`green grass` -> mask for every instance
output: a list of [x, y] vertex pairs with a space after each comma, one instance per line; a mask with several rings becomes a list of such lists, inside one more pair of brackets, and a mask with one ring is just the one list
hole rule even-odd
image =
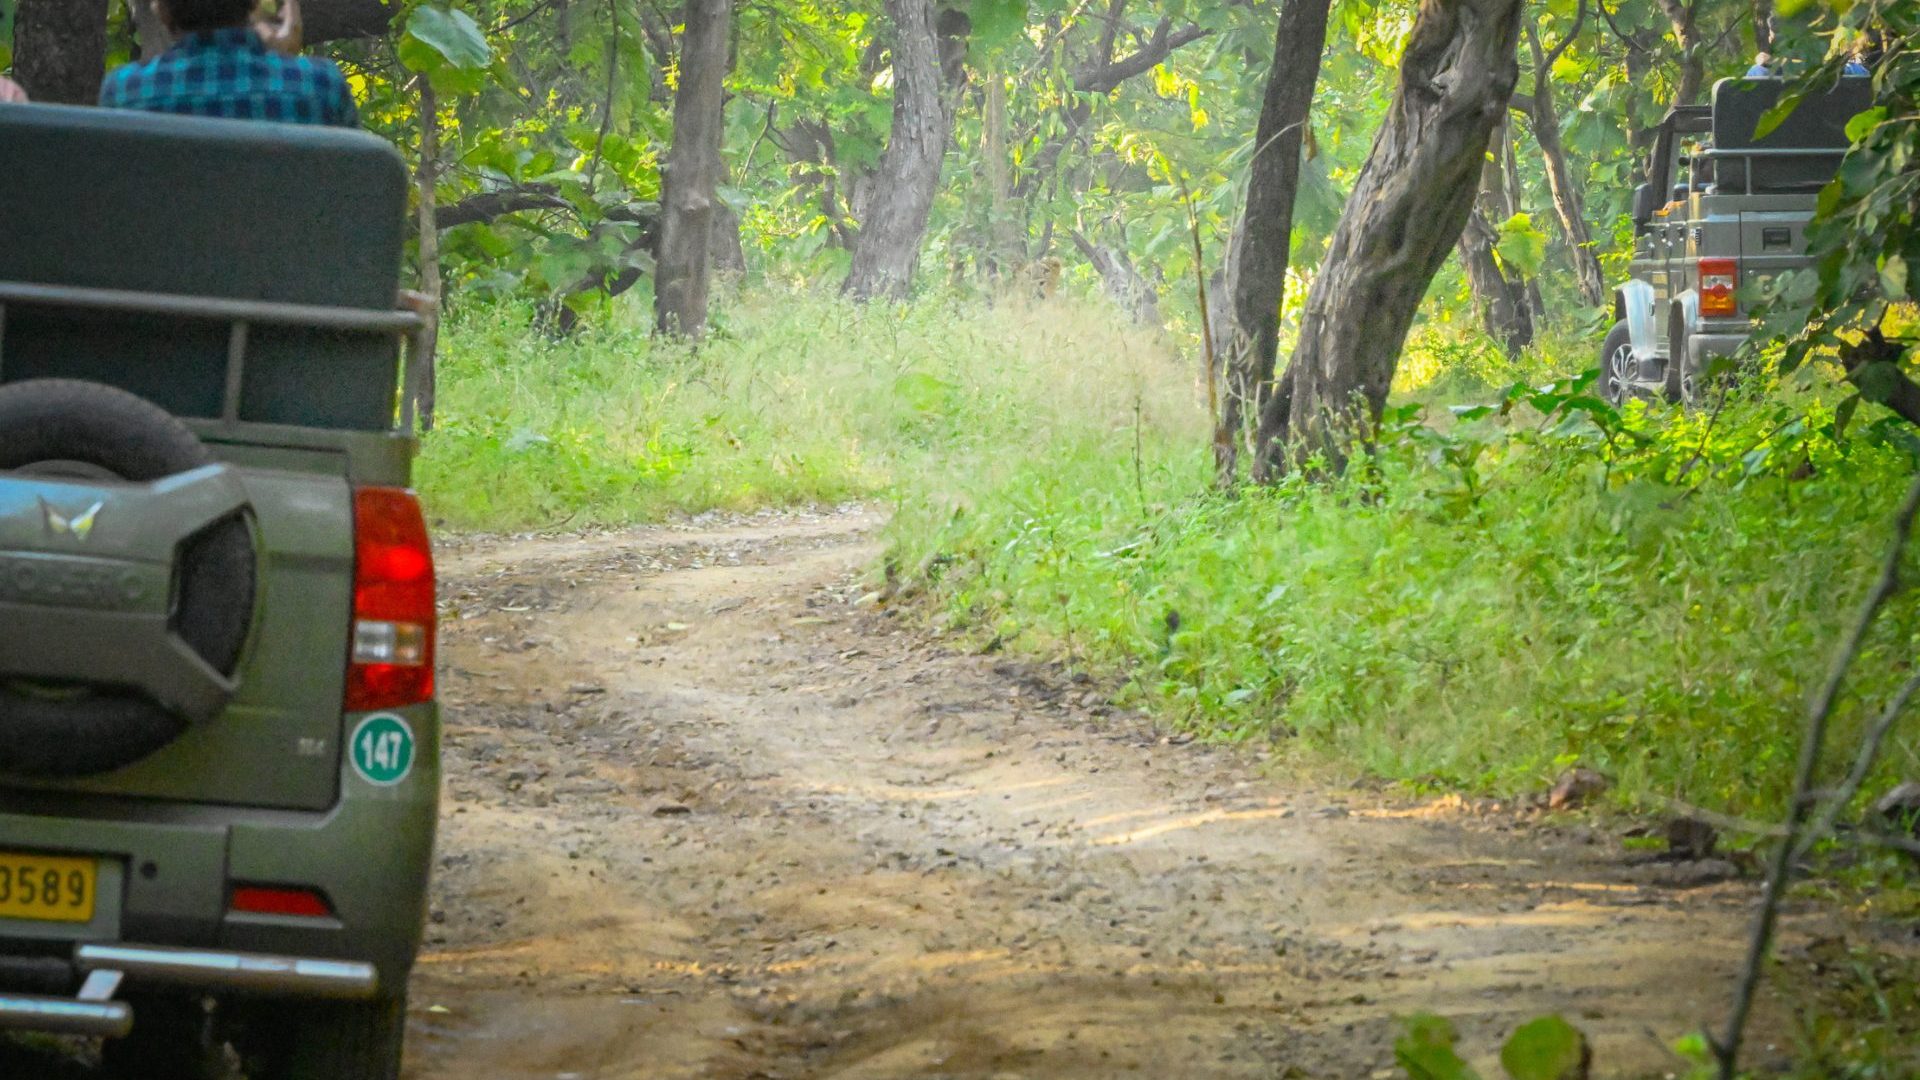
[[[1158, 340], [1130, 332], [1105, 310], [1070, 306], [992, 308], [957, 301], [863, 308], [820, 295], [786, 293], [745, 298], [727, 311], [726, 322], [701, 349], [654, 341], [642, 327], [612, 327], [558, 342], [531, 331], [526, 310], [480, 305], [455, 313], [443, 336], [438, 427], [428, 438], [416, 474], [432, 515], [455, 529], [548, 528], [654, 520], [674, 513], [835, 502], [883, 495], [908, 476], [938, 484], [941, 473], [1013, 448], [1086, 433], [1085, 403], [1130, 404], [1140, 378], [1182, 379]], [[1159, 423], [1168, 387], [1155, 385], [1147, 422]]]
[[[450, 326], [441, 429], [430, 438], [419, 474], [433, 514], [459, 528], [516, 528], [650, 520], [673, 512], [874, 498], [894, 504], [890, 555], [911, 591], [981, 640], [1123, 677], [1133, 699], [1170, 721], [1219, 738], [1269, 740], [1279, 753], [1417, 784], [1499, 793], [1540, 788], [1574, 760], [1607, 773], [1627, 806], [1679, 799], [1735, 812], [1772, 813], [1787, 789], [1805, 698], [1878, 558], [1912, 459], [1884, 438], [1832, 437], [1831, 413], [1803, 391], [1734, 406], [1715, 420], [1656, 411], [1607, 420], [1614, 447], [1586, 414], [1467, 417], [1425, 427], [1400, 417], [1373, 465], [1329, 486], [1294, 483], [1225, 495], [1210, 491], [1204, 382], [1164, 335], [1133, 330], [1099, 304], [990, 307], [945, 299], [863, 309], [812, 295], [759, 295], [731, 307], [726, 328], [697, 353], [618, 328], [562, 344], [530, 336], [520, 311], [472, 311]], [[1415, 340], [1402, 390], [1424, 401], [1493, 398], [1498, 382], [1585, 366], [1585, 341], [1512, 362], [1465, 342], [1427, 337]], [[1875, 636], [1837, 734], [1840, 746], [1912, 658], [1920, 613], [1903, 600]], [[1910, 735], [1891, 753], [1880, 778], [1918, 771]]]

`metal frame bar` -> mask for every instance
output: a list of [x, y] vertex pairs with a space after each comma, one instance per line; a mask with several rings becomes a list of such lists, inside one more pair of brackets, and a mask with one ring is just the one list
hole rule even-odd
[[[1846, 148], [1735, 148], [1729, 149], [1709, 148], [1697, 151], [1692, 158], [1716, 161], [1737, 158], [1742, 160], [1744, 185], [1741, 195], [1751, 196], [1753, 192], [1753, 166], [1755, 158], [1799, 159], [1842, 158], [1847, 152]], [[1716, 179], [1718, 174], [1718, 169], [1716, 164]]]
[[415, 331], [423, 324], [422, 316], [406, 310], [382, 310], [192, 296], [174, 294], [0, 281], [0, 304], [23, 304], [278, 325], [289, 325], [351, 332], [400, 335]]
[[[247, 346], [253, 325], [288, 326], [401, 338], [400, 417], [395, 430], [411, 434], [416, 423], [413, 395], [413, 369], [424, 361], [418, 354], [429, 323], [428, 318], [408, 309], [382, 310], [33, 283], [0, 280], [0, 343], [2, 347], [8, 305], [103, 311], [227, 322], [231, 324], [220, 422], [230, 427], [242, 423], [239, 411]], [[4, 349], [0, 346], [0, 372], [4, 373]]]

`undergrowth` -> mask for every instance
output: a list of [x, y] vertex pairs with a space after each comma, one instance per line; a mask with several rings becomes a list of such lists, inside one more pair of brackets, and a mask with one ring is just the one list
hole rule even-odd
[[[529, 332], [526, 311], [478, 307], [449, 324], [439, 424], [418, 470], [433, 515], [453, 527], [497, 529], [643, 521], [678, 512], [885, 497], [894, 503], [890, 561], [947, 623], [986, 642], [1121, 676], [1131, 700], [1209, 737], [1268, 740], [1283, 757], [1337, 762], [1413, 785], [1502, 793], [1538, 789], [1575, 761], [1607, 773], [1626, 806], [1691, 802], [1734, 813], [1770, 814], [1787, 792], [1805, 698], [1885, 542], [1887, 519], [1914, 462], [1897, 425], [1834, 414], [1811, 390], [1786, 388], [1705, 413], [1635, 405], [1616, 413], [1566, 375], [1586, 364], [1590, 341], [1510, 359], [1466, 341], [1420, 337], [1376, 455], [1337, 482], [1212, 491], [1204, 379], [1163, 334], [1132, 329], [1106, 307], [1069, 302], [994, 307], [955, 299], [863, 308], [815, 295], [759, 294], [733, 305], [725, 328], [699, 349], [653, 342], [642, 327], [612, 327], [559, 343]], [[1910, 663], [1920, 615], [1909, 602], [1883, 620], [1855, 683], [1869, 703]], [[1881, 780], [1918, 770], [1911, 738], [1889, 755]], [[1841, 740], [1861, 724], [1865, 705], [1841, 716]]]
[[427, 438], [416, 474], [432, 514], [454, 529], [549, 528], [655, 520], [674, 513], [837, 502], [880, 495], [893, 483], [967, 467], [966, 462], [1101, 434], [1094, 417], [1143, 400], [1142, 413], [1156, 432], [1181, 426], [1165, 413], [1183, 394], [1168, 384], [1186, 381], [1158, 336], [1132, 331], [1102, 309], [1067, 304], [992, 306], [954, 299], [864, 308], [808, 292], [746, 296], [728, 310], [726, 322], [702, 347], [656, 341], [644, 324], [613, 325], [557, 341], [530, 329], [530, 313], [521, 307], [477, 304], [455, 312], [443, 333], [437, 427]]
[[[1001, 644], [1128, 676], [1128, 696], [1173, 722], [1218, 738], [1271, 740], [1280, 755], [1334, 761], [1411, 785], [1502, 794], [1541, 789], [1576, 761], [1609, 775], [1623, 805], [1646, 808], [1682, 803], [1770, 816], [1788, 795], [1807, 696], [1886, 543], [1889, 519], [1915, 460], [1899, 422], [1849, 425], [1804, 389], [1695, 414], [1637, 404], [1620, 413], [1591, 396], [1581, 379], [1483, 394], [1492, 404], [1435, 417], [1418, 403], [1390, 409], [1376, 456], [1336, 481], [1212, 492], [1205, 450], [1192, 440], [1143, 435], [1141, 461], [1107, 439], [1062, 435], [945, 487], [903, 489], [892, 529], [909, 588], [929, 589], [949, 623]], [[1836, 743], [1845, 746], [1910, 661], [1920, 612], [1903, 602], [1877, 630]], [[1917, 766], [1911, 737], [1883, 765], [1878, 787]]]

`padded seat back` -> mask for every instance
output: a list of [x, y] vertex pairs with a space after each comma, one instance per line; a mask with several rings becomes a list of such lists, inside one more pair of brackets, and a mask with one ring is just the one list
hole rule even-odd
[[[391, 145], [363, 131], [47, 105], [0, 106], [0, 281], [384, 310], [396, 304], [409, 182], [404, 164]], [[0, 382], [50, 376], [93, 379], [138, 393], [184, 417], [219, 417], [224, 394], [229, 326], [215, 321], [13, 305], [0, 332]], [[246, 421], [378, 430], [393, 424], [398, 352], [396, 339], [293, 327], [252, 326], [238, 416]]]
[[[1830, 181], [1849, 142], [1844, 131], [1849, 119], [1872, 106], [1871, 80], [1863, 77], [1842, 78], [1830, 92], [1805, 98], [1783, 122], [1761, 139], [1754, 136], [1763, 115], [1779, 101], [1787, 82], [1779, 78], [1744, 78], [1719, 80], [1712, 91], [1714, 148], [1723, 152], [1753, 149], [1800, 149], [1832, 151], [1818, 156], [1758, 157], [1752, 159], [1753, 192], [1758, 193], [1809, 192]], [[1719, 177], [1722, 191], [1743, 190], [1746, 167], [1737, 159], [1722, 159]]]

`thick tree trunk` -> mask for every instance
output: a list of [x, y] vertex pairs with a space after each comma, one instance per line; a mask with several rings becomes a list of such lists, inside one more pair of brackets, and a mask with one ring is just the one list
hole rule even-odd
[[886, 0], [885, 7], [893, 28], [892, 57], [894, 96], [891, 134], [873, 184], [860, 201], [860, 227], [851, 269], [843, 290], [860, 301], [880, 296], [904, 298], [909, 291], [939, 179], [952, 119], [943, 89], [933, 0]]
[[1508, 164], [1510, 141], [1505, 122], [1495, 128], [1493, 147], [1482, 170], [1480, 190], [1456, 246], [1486, 333], [1501, 344], [1510, 356], [1516, 356], [1534, 341], [1535, 310], [1529, 281], [1518, 275], [1509, 275], [1496, 254], [1499, 237], [1497, 224], [1516, 213], [1514, 190], [1509, 185]]
[[437, 96], [426, 77], [419, 78], [420, 145], [417, 172], [417, 236], [420, 288], [428, 311], [429, 325], [415, 342], [407, 390], [422, 431], [432, 431], [435, 410], [436, 384], [435, 360], [442, 289], [437, 213], [437, 187], [440, 145]]
[[13, 75], [34, 101], [48, 103], [95, 104], [105, 70], [108, 0], [17, 0], [13, 31]]
[[731, 274], [743, 274], [747, 268], [741, 234], [741, 220], [739, 215], [723, 201], [716, 198], [714, 216], [710, 236], [710, 266], [713, 271]]
[[1561, 49], [1557, 47], [1551, 57], [1542, 47], [1537, 33], [1530, 25], [1526, 31], [1534, 68], [1533, 91], [1525, 109], [1546, 167], [1547, 178], [1562, 236], [1569, 252], [1582, 302], [1593, 308], [1605, 303], [1607, 293], [1590, 228], [1584, 217], [1584, 196], [1563, 144], [1550, 70]]
[[1498, 232], [1478, 208], [1470, 213], [1457, 247], [1484, 328], [1489, 336], [1500, 342], [1510, 356], [1515, 356], [1532, 343], [1534, 334], [1531, 297], [1527, 281], [1506, 276], [1495, 254]]
[[1660, 0], [1660, 6], [1670, 22], [1676, 44], [1681, 54], [1681, 71], [1674, 104], [1683, 105], [1695, 103], [1704, 82], [1705, 66], [1703, 47], [1698, 28], [1696, 0]]
[[1774, 12], [1774, 0], [1751, 0], [1752, 29], [1756, 54], [1773, 52], [1774, 38], [1772, 21]]
[[688, 0], [681, 43], [679, 84], [675, 100], [673, 144], [669, 152], [663, 191], [661, 237], [656, 266], [656, 327], [662, 333], [700, 337], [706, 326], [710, 279], [710, 259], [717, 202], [715, 191], [721, 172], [721, 144], [723, 132], [723, 86], [728, 64], [732, 0]]
[[1474, 204], [1492, 130], [1505, 113], [1517, 76], [1516, 49], [1522, 0], [1423, 0], [1403, 55], [1397, 92], [1359, 176], [1310, 291], [1300, 323], [1299, 341], [1284, 378], [1263, 404], [1256, 440], [1255, 478], [1265, 478], [1319, 456], [1330, 469], [1344, 465], [1351, 439], [1365, 435], [1379, 418], [1410, 324], [1433, 276], [1455, 244]]
[[1246, 436], [1244, 416], [1258, 416], [1261, 402], [1270, 389], [1276, 364], [1279, 321], [1290, 257], [1291, 235], [1301, 156], [1326, 35], [1330, 0], [1287, 0], [1279, 17], [1273, 56], [1256, 131], [1246, 203], [1229, 250], [1227, 295], [1220, 300], [1227, 316], [1219, 320], [1230, 332], [1216, 339], [1217, 365], [1226, 375], [1213, 441], [1217, 480], [1225, 485], [1235, 480], [1239, 453]]

